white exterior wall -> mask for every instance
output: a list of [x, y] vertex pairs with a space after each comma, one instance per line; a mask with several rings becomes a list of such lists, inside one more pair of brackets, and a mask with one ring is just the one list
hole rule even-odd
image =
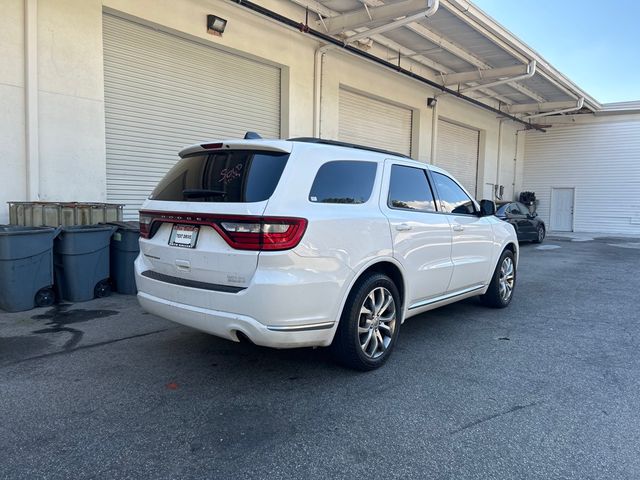
[[[40, 168], [39, 199], [56, 201], [104, 201], [106, 197], [106, 178], [102, 28], [102, 9], [185, 35], [197, 37], [219, 47], [272, 62], [283, 67], [282, 137], [313, 136], [313, 116], [314, 53], [319, 43], [312, 38], [221, 0], [137, 0], [38, 0], [38, 136]], [[436, 92], [426, 85], [336, 49], [325, 55], [322, 82], [321, 137], [338, 138], [338, 98], [340, 85], [385, 101], [408, 107], [414, 111], [412, 132], [413, 157], [426, 162], [431, 161], [433, 114], [480, 131], [479, 173], [478, 182], [482, 198], [492, 198], [492, 187], [498, 181], [505, 186], [505, 200], [512, 196], [514, 171], [513, 159], [516, 125], [505, 120], [502, 129], [502, 149], [498, 149], [499, 121], [494, 114], [449, 96], [439, 96], [437, 109], [426, 108], [426, 99]], [[26, 175], [24, 60], [24, 0], [5, 0], [0, 21], [0, 106], [7, 114], [0, 117], [0, 224], [8, 220], [7, 200], [27, 200]], [[296, 19], [304, 19], [304, 11], [290, 3], [279, 0], [265, 0], [260, 4]], [[206, 15], [212, 13], [227, 19], [227, 28], [222, 38], [206, 34]], [[426, 69], [412, 64], [413, 72], [434, 78]], [[498, 175], [498, 150], [501, 158]]]
[[640, 235], [640, 115], [616, 115], [595, 118], [588, 116], [577, 116], [556, 120], [546, 133], [528, 131], [526, 135], [523, 190], [534, 191], [539, 202], [538, 212], [545, 222], [550, 226], [551, 191], [553, 187], [575, 188], [573, 230], [577, 232], [601, 232]]
[[84, 201], [106, 201], [105, 143], [104, 128], [104, 93], [102, 60], [101, 3], [97, 0], [38, 0], [38, 59], [39, 117], [40, 199], [47, 201], [75, 200]]
[[33, 156], [37, 161], [38, 176], [29, 195], [27, 187], [26, 103], [25, 76], [26, 53], [25, 48], [25, 0], [8, 0], [3, 2], [0, 30], [0, 108], [3, 113], [0, 118], [0, 224], [8, 221], [7, 200], [66, 200], [105, 201], [104, 134], [101, 22], [101, 2], [97, 0], [37, 0], [37, 27], [30, 39], [36, 43], [37, 87], [32, 100], [37, 106], [37, 129], [31, 132], [35, 139]]
[[24, 7], [23, 0], [4, 0], [2, 4], [2, 14], [0, 18], [0, 199], [0, 224], [8, 222], [8, 215], [5, 201], [13, 200], [20, 200], [26, 198], [25, 125], [24, 99], [25, 93], [24, 70]]

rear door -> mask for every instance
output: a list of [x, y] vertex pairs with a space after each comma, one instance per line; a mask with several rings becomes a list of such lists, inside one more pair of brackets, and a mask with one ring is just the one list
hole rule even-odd
[[403, 265], [407, 279], [407, 294], [409, 307], [438, 296], [446, 292], [452, 274], [451, 247], [452, 238], [451, 229], [446, 216], [437, 213], [433, 192], [429, 183], [426, 170], [409, 163], [387, 160], [385, 164], [385, 177], [379, 205], [389, 221], [393, 243], [394, 257]]
[[470, 291], [487, 283], [492, 270], [493, 238], [493, 231], [489, 218], [478, 216], [476, 205], [460, 185], [450, 177], [442, 173], [433, 171], [431, 173], [435, 184], [439, 199], [440, 208], [449, 221], [452, 235], [452, 242], [451, 257], [453, 264], [453, 271], [449, 288], [450, 292]]
[[182, 159], [167, 174], [155, 189], [141, 214], [141, 221], [148, 220], [152, 221], [151, 238], [141, 240], [141, 252], [155, 273], [199, 282], [236, 287], [247, 287], [256, 271], [259, 248], [251, 249], [250, 244], [232, 246], [234, 239], [240, 242], [250, 242], [252, 233], [261, 228], [260, 219], [285, 167], [289, 153], [249, 150], [230, 150], [199, 153]]

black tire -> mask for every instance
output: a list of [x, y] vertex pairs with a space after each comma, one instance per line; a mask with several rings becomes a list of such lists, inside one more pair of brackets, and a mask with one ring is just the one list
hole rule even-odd
[[94, 298], [102, 298], [110, 296], [112, 291], [110, 283], [108, 279], [104, 279], [97, 283], [94, 289]]
[[[485, 305], [494, 308], [504, 308], [508, 306], [513, 297], [513, 292], [515, 288], [517, 275], [514, 255], [511, 250], [505, 249], [501, 255], [494, 272], [491, 282], [487, 291], [485, 294], [480, 296], [481, 302]], [[511, 261], [512, 271], [512, 285], [507, 296], [503, 293], [504, 291], [501, 287], [501, 280], [509, 275], [503, 275], [503, 267], [507, 261]]]
[[41, 289], [36, 293], [35, 297], [34, 302], [37, 307], [49, 307], [54, 305], [55, 301], [55, 293], [53, 287], [46, 287]]
[[542, 243], [545, 237], [546, 233], [545, 228], [543, 225], [539, 225], [537, 229], [537, 236], [535, 240], [533, 242], [538, 244]]
[[[339, 362], [345, 366], [356, 370], [367, 371], [378, 368], [384, 364], [389, 357], [397, 340], [402, 319], [402, 308], [397, 287], [390, 278], [383, 274], [376, 273], [360, 280], [353, 288], [345, 304], [341, 318], [332, 345], [333, 354]], [[376, 306], [369, 294], [377, 299], [381, 299], [379, 313], [374, 313]], [[371, 315], [361, 312], [365, 305], [371, 306]], [[384, 310], [382, 306], [390, 296], [393, 301]], [[363, 333], [358, 332], [359, 327], [369, 329]], [[361, 341], [363, 337], [364, 344], [369, 339], [366, 348]], [[381, 344], [377, 338], [383, 339]], [[384, 320], [388, 317], [394, 320]]]

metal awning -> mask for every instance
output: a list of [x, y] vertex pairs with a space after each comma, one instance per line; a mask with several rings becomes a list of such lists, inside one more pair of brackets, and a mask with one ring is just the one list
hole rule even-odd
[[532, 49], [467, 0], [288, 0], [308, 10], [308, 26], [326, 34], [408, 69], [420, 68], [441, 85], [460, 92], [522, 119], [563, 113], [598, 112], [603, 106], [569, 80]]

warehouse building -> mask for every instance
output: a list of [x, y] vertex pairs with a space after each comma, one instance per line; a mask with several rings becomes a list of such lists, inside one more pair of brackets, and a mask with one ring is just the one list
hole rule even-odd
[[[552, 230], [640, 234], [640, 102], [602, 106], [511, 33], [466, 0], [264, 0], [253, 2], [225, 0], [4, 0], [0, 28], [0, 132], [0, 224], [8, 221], [7, 201], [106, 201], [125, 204], [127, 218], [135, 218], [138, 208], [160, 178], [176, 161], [181, 147], [204, 140], [241, 137], [250, 129], [266, 138], [319, 137], [387, 148], [448, 169], [475, 197], [511, 200], [524, 190], [536, 191], [539, 212]], [[614, 200], [626, 208], [611, 208]]]

